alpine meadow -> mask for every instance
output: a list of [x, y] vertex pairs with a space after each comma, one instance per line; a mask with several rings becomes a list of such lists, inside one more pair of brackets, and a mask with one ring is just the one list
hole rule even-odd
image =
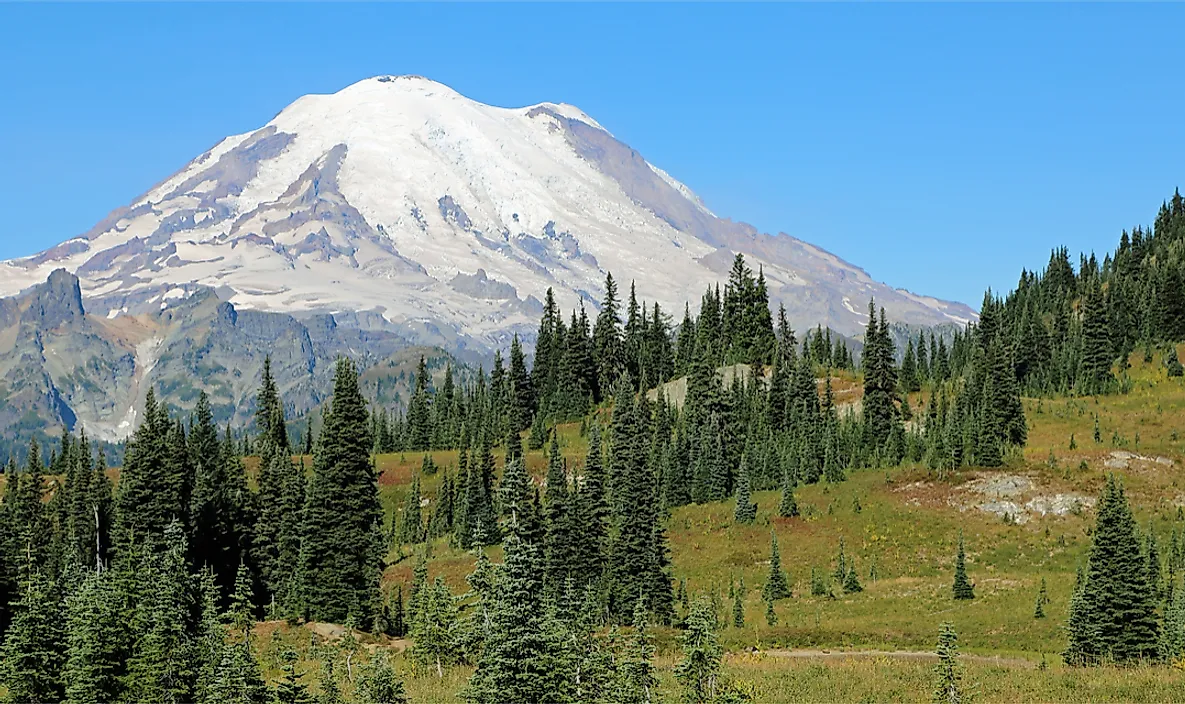
[[[976, 307], [890, 285], [816, 244], [715, 215], [700, 197], [622, 140], [663, 141], [629, 123], [613, 132], [567, 102], [495, 108], [420, 75], [379, 75], [292, 101], [268, 122], [224, 139], [78, 237], [0, 263], [0, 703], [257, 704], [778, 704], [794, 702], [1165, 702], [1185, 699], [1185, 197], [1167, 181], [1097, 255], [1068, 228], [1041, 267], [1014, 255], [1005, 294], [974, 260], [900, 240], [916, 268], [955, 268], [984, 295]], [[448, 19], [480, 11], [421, 7], [457, 46], [474, 38]], [[836, 157], [836, 170], [878, 158], [869, 132]], [[683, 149], [714, 169], [711, 128]], [[335, 66], [348, 41], [330, 37], [314, 62]], [[1009, 209], [983, 178], [982, 208]], [[255, 81], [258, 57], [248, 51], [239, 81]], [[576, 73], [596, 71], [586, 60], [554, 55]], [[944, 237], [963, 237], [959, 223], [944, 222]], [[334, 76], [308, 64], [294, 75]]]

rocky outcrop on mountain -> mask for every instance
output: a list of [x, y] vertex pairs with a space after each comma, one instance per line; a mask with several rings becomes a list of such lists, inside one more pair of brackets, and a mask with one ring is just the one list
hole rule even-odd
[[[83, 235], [32, 257], [0, 263], [0, 295], [12, 295], [46, 280], [55, 268], [77, 273], [88, 308], [101, 319], [152, 314], [205, 287], [240, 311], [253, 310], [307, 317], [314, 314], [359, 315], [409, 341], [482, 355], [507, 346], [514, 332], [530, 341], [536, 329], [540, 294], [551, 286], [563, 310], [600, 301], [607, 271], [624, 284], [636, 282], [638, 295], [678, 315], [686, 301], [696, 303], [707, 286], [724, 281], [735, 253], [744, 253], [752, 269], [762, 268], [773, 305], [784, 304], [796, 329], [822, 324], [851, 337], [861, 334], [868, 299], [874, 296], [893, 321], [914, 325], [963, 324], [976, 316], [970, 307], [915, 294], [874, 281], [864, 270], [794, 236], [764, 234], [749, 225], [717, 216], [686, 186], [652, 164], [578, 108], [549, 102], [512, 110], [480, 104], [434, 81], [412, 76], [382, 76], [357, 83], [334, 94], [302, 97], [258, 130], [228, 138]], [[65, 304], [45, 314], [60, 317], [74, 310]]]
[[372, 389], [386, 388], [384, 402], [398, 404], [408, 397], [409, 340], [396, 332], [338, 325], [333, 315], [323, 314], [300, 320], [287, 314], [239, 309], [209, 288], [198, 288], [190, 295], [169, 299], [164, 307], [147, 313], [109, 318], [89, 315], [83, 306], [77, 277], [58, 269], [45, 281], [12, 298], [0, 298], [0, 448], [24, 447], [30, 439], [53, 437], [61, 427], [85, 431], [93, 439], [117, 443], [133, 431], [149, 387], [172, 410], [183, 413], [192, 408], [201, 390], [209, 394], [217, 421], [241, 427], [251, 424], [264, 359], [269, 357], [289, 415], [296, 418], [321, 405], [331, 392], [333, 363], [342, 355], [355, 359], [364, 371], [379, 365], [404, 372], [403, 379], [384, 379], [381, 371], [369, 372]]

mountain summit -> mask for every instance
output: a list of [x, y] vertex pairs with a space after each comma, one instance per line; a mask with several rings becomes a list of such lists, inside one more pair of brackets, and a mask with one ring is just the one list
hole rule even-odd
[[212, 288], [238, 308], [301, 314], [349, 311], [364, 325], [389, 327], [412, 339], [481, 351], [505, 344], [511, 331], [534, 332], [539, 308], [538, 294], [551, 286], [564, 309], [600, 299], [608, 270], [624, 285], [635, 280], [640, 298], [655, 300], [677, 316], [685, 300], [697, 301], [707, 285], [724, 280], [736, 252], [764, 271], [773, 303], [783, 302], [797, 327], [822, 323], [848, 335], [861, 331], [870, 295], [898, 322], [918, 324], [962, 323], [976, 316], [968, 306], [917, 295], [876, 282], [864, 271], [815, 246], [784, 234], [768, 235], [713, 214], [690, 189], [650, 163], [575, 106], [549, 103], [509, 110], [475, 102], [441, 84], [415, 76], [381, 76], [356, 83], [334, 94], [302, 96], [259, 130], [227, 138], [126, 207], [120, 208], [82, 235], [32, 257], [0, 263], [0, 295], [11, 295], [45, 280], [59, 267], [77, 274], [89, 310], [108, 317], [159, 310], [201, 288]]

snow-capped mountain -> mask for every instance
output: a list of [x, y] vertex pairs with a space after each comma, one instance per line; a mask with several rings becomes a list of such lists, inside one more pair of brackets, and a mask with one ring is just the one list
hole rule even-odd
[[227, 138], [129, 205], [115, 211], [88, 232], [33, 257], [0, 263], [0, 295], [11, 295], [46, 280], [52, 270], [63, 268], [78, 275], [89, 311], [109, 317], [160, 310], [206, 286], [239, 308], [302, 314], [348, 312], [360, 326], [388, 326], [413, 339], [482, 351], [504, 344], [512, 331], [534, 332], [543, 290], [552, 286], [565, 310], [601, 298], [605, 273], [611, 271], [624, 290], [635, 280], [640, 299], [656, 300], [677, 317], [685, 301], [697, 301], [707, 285], [724, 281], [735, 252], [743, 252], [753, 268], [763, 267], [773, 302], [783, 302], [797, 327], [822, 323], [848, 335], [861, 332], [869, 296], [874, 296], [894, 321], [922, 325], [964, 322], [976, 316], [971, 308], [875, 283], [863, 270], [791, 235], [763, 235], [750, 226], [717, 217], [691, 191], [571, 105], [547, 103], [510, 110], [474, 102], [439, 83], [415, 76], [383, 76], [362, 81], [334, 94], [300, 97], [259, 130]]

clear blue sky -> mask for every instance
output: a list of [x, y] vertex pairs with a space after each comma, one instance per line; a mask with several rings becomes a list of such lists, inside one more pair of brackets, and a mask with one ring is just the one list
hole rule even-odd
[[575, 103], [653, 162], [693, 187], [717, 213], [816, 242], [893, 285], [978, 305], [985, 287], [1010, 288], [1022, 267], [1041, 267], [1053, 246], [1107, 251], [1124, 227], [1151, 222], [1159, 202], [1185, 183], [1185, 5], [937, 5], [403, 5], [135, 5], [0, 5], [0, 187], [6, 211], [0, 222], [0, 258], [27, 255], [78, 234], [227, 135], [257, 128], [301, 94], [334, 91], [369, 75], [424, 74], [483, 102], [513, 107], [547, 100]]

